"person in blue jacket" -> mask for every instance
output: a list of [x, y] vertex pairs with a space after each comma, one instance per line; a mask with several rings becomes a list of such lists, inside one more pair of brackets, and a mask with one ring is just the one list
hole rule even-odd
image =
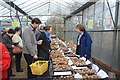
[[76, 31], [78, 32], [77, 43], [76, 54], [82, 56], [80, 57], [84, 57], [88, 59], [91, 57], [91, 52], [92, 40], [89, 34], [85, 29], [85, 28], [82, 24], [78, 24], [76, 27]]

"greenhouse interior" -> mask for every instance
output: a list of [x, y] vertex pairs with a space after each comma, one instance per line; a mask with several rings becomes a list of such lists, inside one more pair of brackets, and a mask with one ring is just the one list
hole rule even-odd
[[[35, 80], [36, 77], [39, 80], [45, 80], [49, 79], [54, 80], [66, 80], [64, 79], [73, 80], [81, 79], [86, 80], [97, 79], [104, 80], [108, 80], [112, 78], [115, 80], [119, 80], [120, 76], [120, 48], [119, 50], [120, 44], [120, 0], [0, 0], [0, 58], [0, 79], [3, 80], [23, 79], [23, 80], [27, 79], [31, 79]], [[12, 53], [13, 50], [16, 45], [13, 39], [17, 29], [20, 30], [22, 36], [18, 36], [22, 41], [22, 51], [19, 53]], [[39, 39], [35, 38], [37, 33], [40, 29], [44, 31], [39, 33]], [[43, 57], [46, 53], [50, 59]], [[37, 67], [33, 68], [36, 64], [41, 64]], [[17, 71], [17, 66], [22, 68]], [[38, 74], [33, 72], [37, 69]], [[42, 56], [44, 59], [37, 59]], [[38, 51], [34, 55], [34, 51]], [[18, 41], [17, 46], [20, 45]], [[45, 62], [39, 62], [43, 60]], [[14, 30], [14, 34], [12, 37], [13, 32]], [[36, 27], [33, 25], [38, 25]], [[83, 26], [84, 30], [81, 28]], [[52, 32], [49, 31], [52, 29]], [[10, 37], [10, 40], [7, 39]], [[5, 45], [5, 49], [3, 48]], [[8, 56], [7, 53], [8, 50]], [[11, 73], [10, 71], [11, 68]]]

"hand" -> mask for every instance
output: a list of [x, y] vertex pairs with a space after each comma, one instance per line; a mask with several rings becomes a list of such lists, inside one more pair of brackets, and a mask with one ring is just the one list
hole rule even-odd
[[51, 52], [50, 48], [49, 51], [50, 52]]
[[39, 40], [38, 43], [38, 45], [41, 45], [43, 40]]
[[12, 49], [13, 48], [16, 46], [12, 45]]
[[32, 57], [35, 59], [38, 59], [38, 56], [36, 55]]

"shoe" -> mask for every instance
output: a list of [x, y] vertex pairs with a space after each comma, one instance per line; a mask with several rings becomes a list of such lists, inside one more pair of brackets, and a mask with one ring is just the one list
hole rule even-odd
[[12, 77], [17, 76], [13, 74], [12, 74], [8, 75]]
[[18, 72], [23, 72], [23, 69], [18, 69], [20, 70], [15, 70]]

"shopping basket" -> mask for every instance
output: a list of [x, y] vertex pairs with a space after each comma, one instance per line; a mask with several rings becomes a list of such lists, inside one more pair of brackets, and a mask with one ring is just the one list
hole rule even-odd
[[48, 61], [43, 60], [40, 60], [36, 61], [30, 65], [29, 65], [31, 69], [32, 74], [35, 75], [41, 75], [47, 71], [48, 69]]

